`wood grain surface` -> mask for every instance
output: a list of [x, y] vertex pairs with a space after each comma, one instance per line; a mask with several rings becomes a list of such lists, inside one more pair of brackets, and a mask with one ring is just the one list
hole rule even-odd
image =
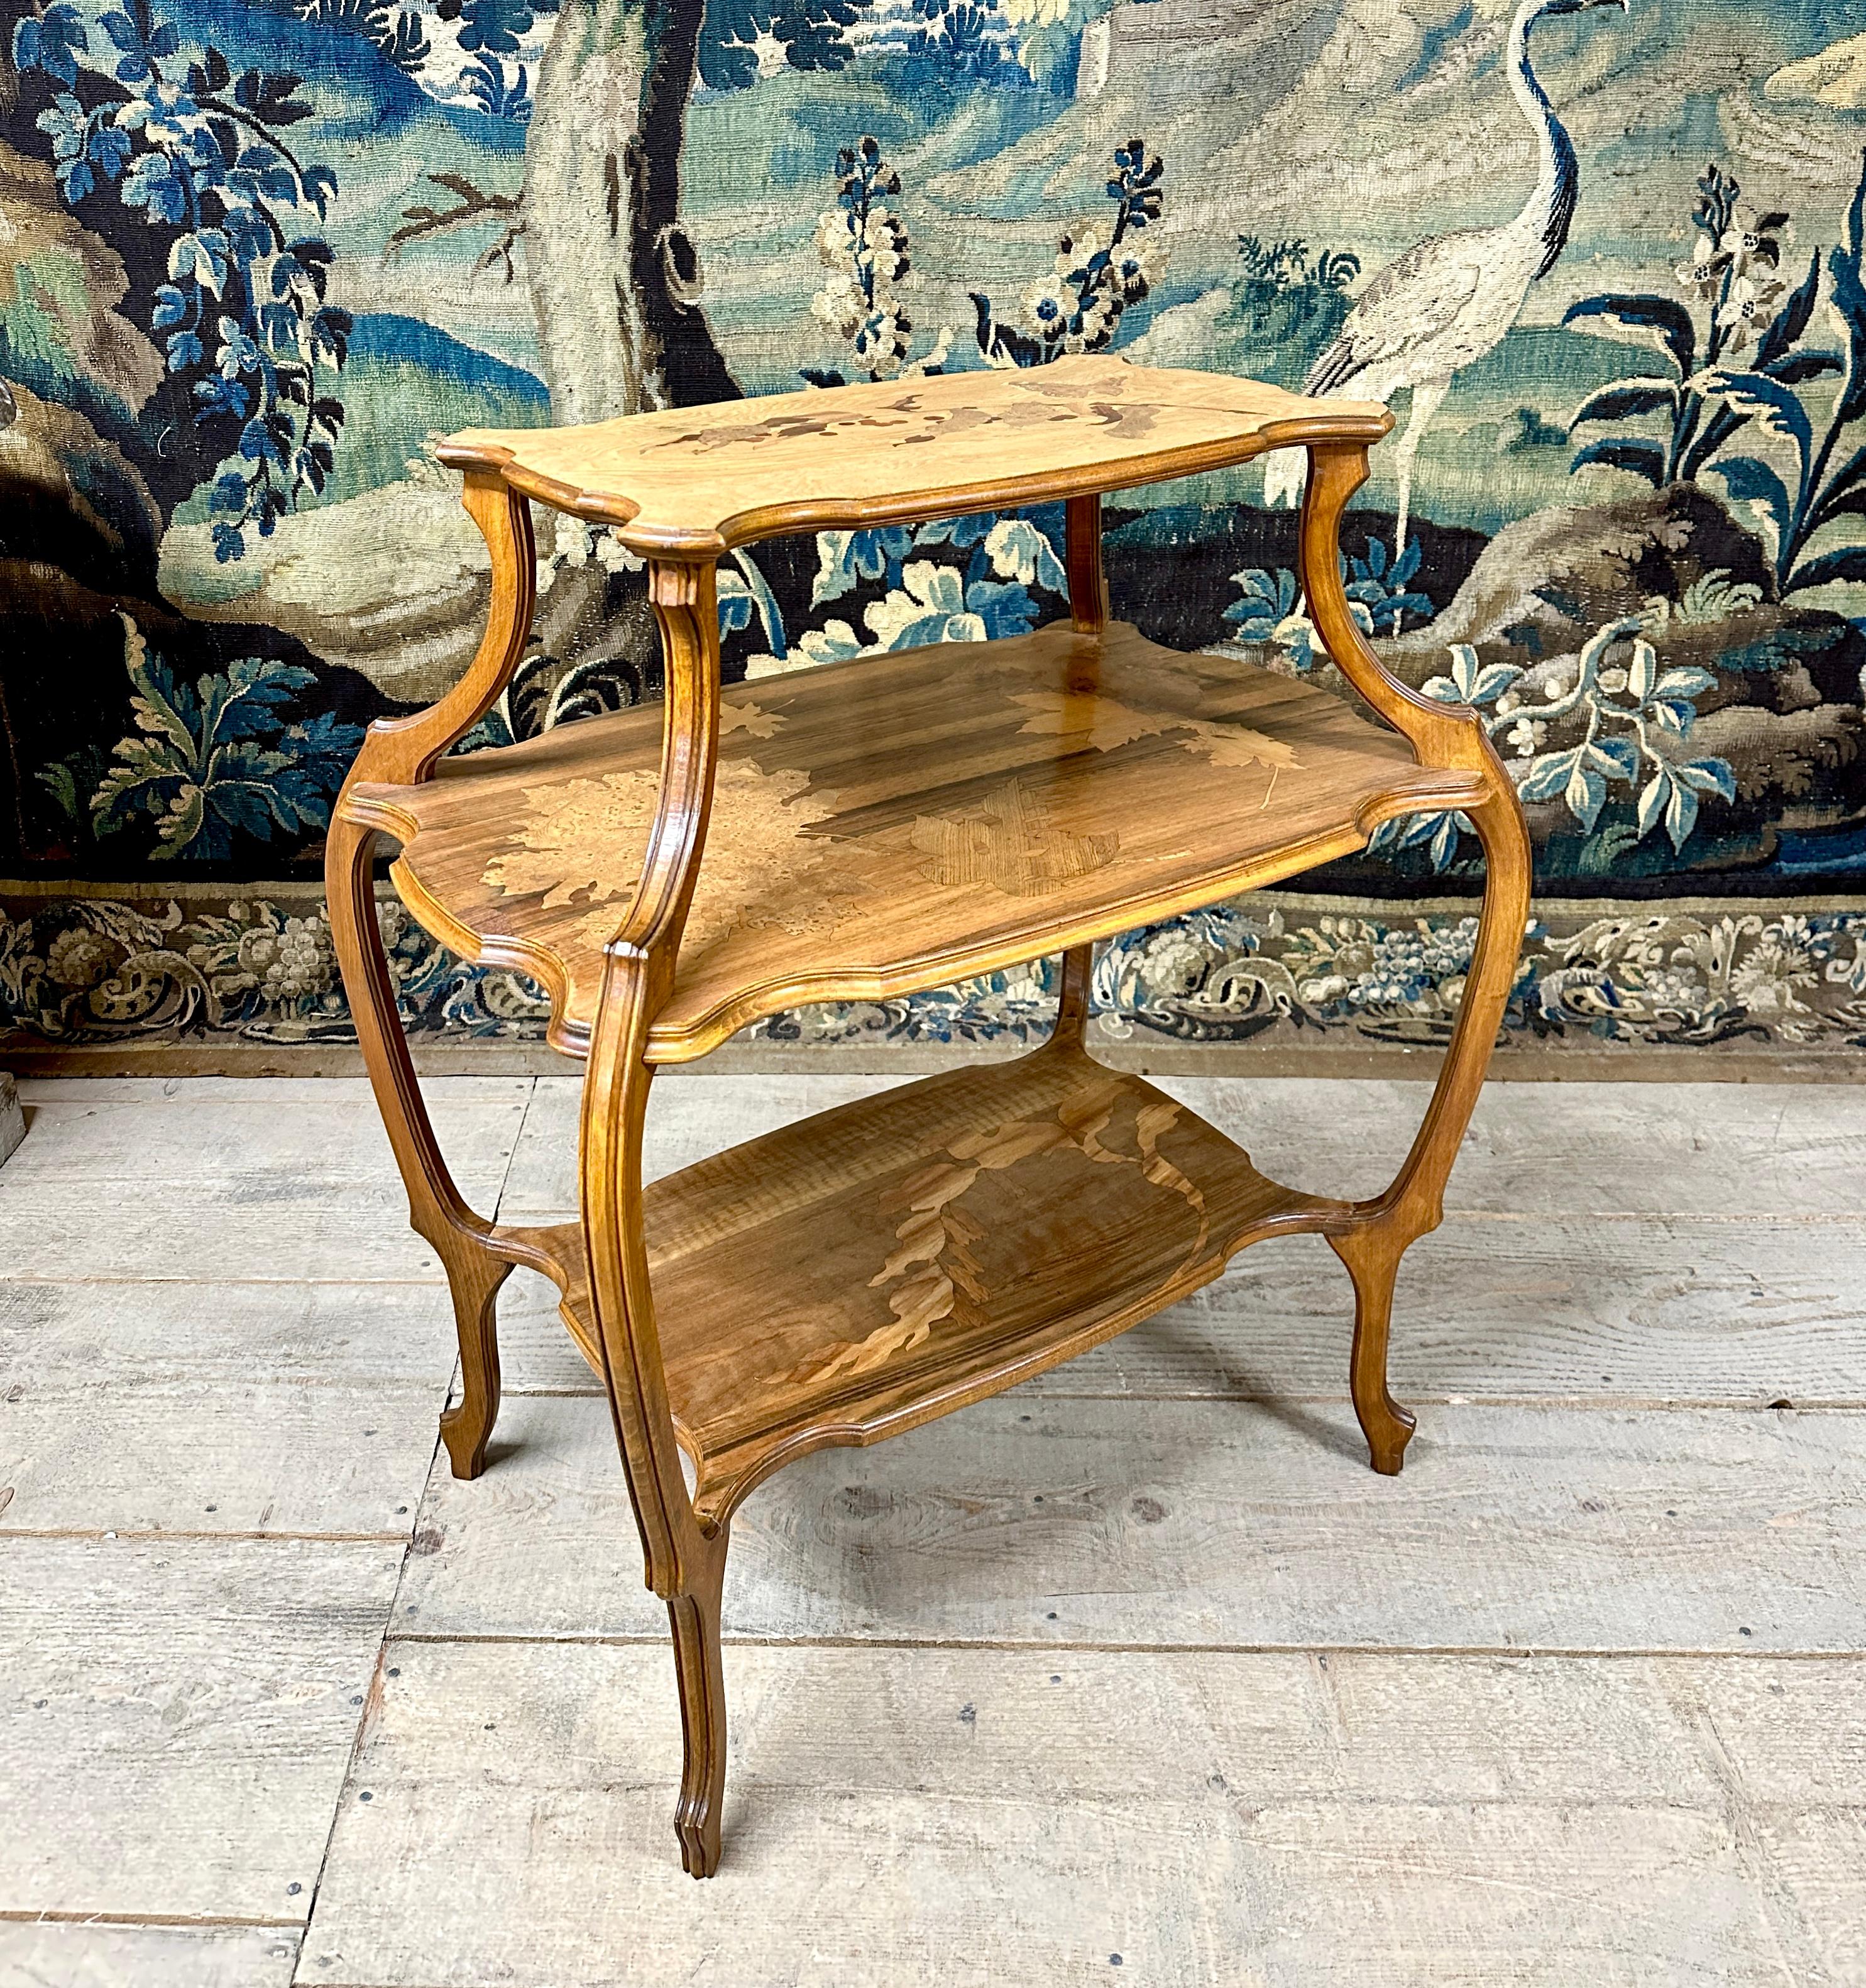
[[[1470, 773], [1421, 770], [1408, 744], [1303, 681], [1234, 659], [1174, 653], [1117, 623], [1098, 636], [1057, 624], [1024, 638], [904, 651], [761, 681], [724, 695], [710, 831], [668, 1000], [650, 1028], [651, 1061], [698, 1057], [752, 1020], [803, 999], [884, 998], [1024, 961], [1170, 915], [1353, 850], [1392, 814], [1474, 803], [1479, 788]], [[662, 718], [648, 708], [578, 722], [514, 746], [445, 760], [426, 784], [352, 786], [345, 810], [403, 841], [393, 877], [423, 923], [466, 957], [523, 968], [553, 994], [552, 1042], [572, 1054], [587, 1052], [605, 945], [630, 908], [658, 800]]]
[[[695, 1506], [709, 1521], [722, 1520], [762, 1476], [813, 1448], [880, 1441], [1073, 1357], [1219, 1275], [1229, 1257], [1256, 1236], [1343, 1218], [1344, 1208], [1265, 1181], [1239, 1148], [1141, 1078], [1107, 1070], [1064, 1041], [1001, 1068], [962, 1070], [810, 1117], [655, 1182], [645, 1191], [644, 1222], [670, 1412], [695, 1472]], [[598, 1374], [604, 1364], [581, 1273], [580, 1231], [560, 1231], [567, 1322]]]
[[[1858, 1952], [1859, 1809], [1804, 1807], [1819, 1782], [1782, 1774], [1783, 1805], [1753, 1808], [1740, 1790], [1755, 1750], [1730, 1719], [1716, 1668], [1695, 1662], [1402, 1655], [735, 1648], [740, 1733], [726, 1824], [732, 1881], [703, 1892], [635, 1849], [669, 1802], [681, 1740], [657, 1651], [544, 1643], [397, 1646], [401, 1670], [359, 1758], [359, 1779], [378, 1799], [343, 1810], [299, 1980], [394, 1988], [634, 1988], [690, 1979], [789, 1988], [1108, 1982], [1206, 1988], [1828, 1988], [1857, 1977], [1820, 1967]], [[1847, 1666], [1761, 1662], [1738, 1666], [1803, 1730], [1850, 1723], [1854, 1679]], [[1790, 1844], [1779, 1865], [1757, 1841]]]
[[509, 487], [587, 519], [612, 522], [623, 543], [643, 553], [706, 556], [775, 532], [943, 516], [1127, 487], [1238, 464], [1270, 448], [1316, 441], [1375, 443], [1391, 428], [1392, 417], [1378, 402], [1310, 399], [1253, 381], [1211, 374], [1134, 366], [1110, 355], [1077, 355], [1036, 370], [982, 371], [796, 393], [631, 416], [586, 427], [461, 432], [439, 446], [444, 463], [502, 475]]
[[[1866, 1143], [1859, 1138], [1864, 1096], [1857, 1087], [1703, 1083], [1492, 1083], [1482, 1093], [1445, 1191], [1445, 1210], [1546, 1219], [1692, 1215], [1726, 1222], [1748, 1235], [1758, 1216], [1856, 1224], [1866, 1203]], [[1429, 1086], [1415, 1079], [1182, 1075], [1154, 1072], [1148, 1080], [1247, 1148], [1263, 1172], [1307, 1192], [1357, 1198], [1375, 1193], [1394, 1173], [1419, 1123]], [[813, 1069], [715, 1075], [711, 1066], [659, 1082], [646, 1120], [643, 1169], [651, 1180], [812, 1114], [897, 1087], [911, 1076]], [[561, 1219], [577, 1200], [575, 1146], [582, 1079], [575, 1073], [537, 1077], [498, 1202], [502, 1219]], [[1676, 1253], [1654, 1245], [1653, 1270], [1678, 1269]], [[1818, 1247], [1810, 1241], [1810, 1273], [1819, 1271]]]

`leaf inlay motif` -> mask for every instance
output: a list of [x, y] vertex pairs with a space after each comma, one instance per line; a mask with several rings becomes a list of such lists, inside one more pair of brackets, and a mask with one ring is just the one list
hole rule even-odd
[[995, 790], [970, 814], [918, 816], [909, 834], [911, 846], [928, 857], [920, 871], [930, 881], [952, 886], [988, 884], [1014, 897], [1042, 897], [1109, 864], [1117, 854], [1121, 843], [1116, 831], [1076, 835], [1056, 824], [1042, 800], [1015, 778]]
[[883, 1192], [881, 1215], [898, 1216], [894, 1248], [869, 1283], [870, 1290], [893, 1286], [887, 1300], [894, 1319], [858, 1339], [829, 1342], [786, 1372], [766, 1376], [772, 1388], [815, 1387], [842, 1375], [871, 1372], [928, 1341], [935, 1326], [954, 1313], [961, 1292], [982, 1307], [990, 1296], [974, 1246], [985, 1233], [958, 1204], [983, 1173], [1006, 1170], [1039, 1155], [1073, 1149], [1092, 1163], [1137, 1167], [1149, 1183], [1178, 1195], [1197, 1217], [1198, 1229], [1184, 1263], [1190, 1266], [1206, 1247], [1211, 1227], [1202, 1189], [1158, 1151], [1158, 1140], [1181, 1116], [1179, 1105], [1164, 1098], [1142, 1105], [1134, 1116], [1134, 1152], [1124, 1152], [1102, 1139], [1114, 1117], [1114, 1103], [1104, 1096], [1064, 1099], [1053, 1118], [1015, 1119], [952, 1139], [942, 1154]]
[[1192, 735], [1178, 742], [1187, 752], [1204, 756], [1214, 767], [1235, 768], [1255, 764], [1267, 769], [1270, 775], [1266, 802], [1280, 771], [1300, 771], [1301, 762], [1293, 746], [1240, 723], [1209, 720], [1179, 713], [1141, 712], [1090, 692], [1073, 696], [1066, 692], [1060, 702], [1046, 693], [1017, 693], [1010, 700], [1033, 714], [1019, 729], [1023, 735], [1055, 738], [1100, 752], [1110, 752], [1139, 739], [1183, 731]]

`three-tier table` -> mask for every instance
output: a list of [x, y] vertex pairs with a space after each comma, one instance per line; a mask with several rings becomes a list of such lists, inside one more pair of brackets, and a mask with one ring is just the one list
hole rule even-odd
[[[467, 674], [431, 709], [372, 727], [333, 813], [326, 868], [335, 942], [363, 1047], [420, 1231], [445, 1259], [458, 1324], [464, 1389], [441, 1427], [456, 1475], [479, 1473], [499, 1401], [495, 1294], [515, 1264], [554, 1279], [570, 1331], [607, 1389], [653, 1590], [668, 1603], [686, 1738], [676, 1829], [690, 1872], [716, 1868], [725, 1753], [719, 1600], [732, 1513], [763, 1477], [822, 1445], [874, 1443], [1078, 1355], [1214, 1279], [1241, 1247], [1271, 1235], [1319, 1231], [1345, 1263], [1356, 1292], [1350, 1391], [1377, 1470], [1397, 1472], [1413, 1420], [1387, 1392], [1390, 1297], [1401, 1253], [1431, 1227], [1509, 995], [1528, 900], [1529, 850], [1515, 792], [1472, 712], [1421, 697], [1385, 671], [1354, 621], [1340, 577], [1337, 526], [1391, 417], [1372, 403], [1304, 399], [1253, 382], [1083, 356], [1031, 370], [977, 372], [647, 414], [589, 427], [458, 435], [441, 447], [492, 553], [489, 628]], [[1372, 1200], [1332, 1201], [1266, 1180], [1233, 1142], [1148, 1083], [1097, 1063], [1083, 1046], [1092, 943], [1347, 854], [1392, 816], [1452, 809], [1469, 817], [1488, 861], [1483, 916], [1454, 1033], [1420, 1131], [1396, 1179]], [[715, 563], [735, 548], [776, 533], [870, 527], [1066, 500], [1070, 618], [1023, 637], [887, 653], [722, 689]], [[955, 1070], [809, 1119], [644, 1187], [641, 1133], [655, 1069], [703, 1056], [747, 1024], [802, 1001], [893, 997], [1058, 952], [1063, 958], [1054, 1036], [1014, 1063]], [[586, 1063], [580, 1148], [581, 1220], [539, 1229], [493, 1224], [465, 1205], [443, 1164], [416, 1085], [376, 920], [371, 851], [379, 833], [401, 844], [392, 877], [414, 917], [464, 958], [524, 969], [549, 992], [551, 1043]], [[1299, 574], [1315, 628], [1373, 718], [1307, 681], [1230, 658], [1170, 652], [1106, 617], [1100, 494], [1232, 465], [1285, 445], [1309, 451]], [[644, 559], [666, 661], [664, 704], [568, 725], [507, 747], [443, 757], [499, 698], [527, 646], [536, 588], [531, 501], [603, 525]]]

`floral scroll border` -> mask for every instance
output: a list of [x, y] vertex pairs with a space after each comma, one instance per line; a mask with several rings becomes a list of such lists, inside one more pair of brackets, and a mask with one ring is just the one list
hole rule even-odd
[[[332, 1046], [353, 1040], [320, 894], [302, 886], [157, 895], [0, 895], [0, 1051], [105, 1046]], [[1866, 1046], [1866, 901], [1845, 907], [1675, 901], [1665, 905], [1542, 904], [1529, 928], [1505, 1026], [1506, 1046], [1850, 1052]], [[1104, 1041], [1425, 1046], [1443, 1042], [1455, 1016], [1476, 931], [1475, 911], [1462, 904], [1378, 908], [1339, 898], [1265, 894], [1119, 937], [1100, 950], [1095, 972], [1096, 1035]], [[757, 1023], [744, 1040], [822, 1047], [1038, 1042], [1053, 1017], [1055, 962], [1042, 962], [899, 1000], [832, 1004], [787, 1012]], [[406, 1026], [417, 1038], [541, 1042], [548, 1010], [539, 989], [521, 974], [465, 965], [430, 938], [386, 890], [377, 909]]]

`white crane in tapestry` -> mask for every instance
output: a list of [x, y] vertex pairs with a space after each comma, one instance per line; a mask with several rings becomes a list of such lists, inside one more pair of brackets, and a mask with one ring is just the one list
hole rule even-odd
[[[1426, 238], [1385, 268], [1354, 304], [1335, 341], [1317, 357], [1306, 378], [1305, 391], [1386, 401], [1403, 388], [1411, 388], [1411, 411], [1397, 451], [1396, 557], [1406, 550], [1413, 465], [1425, 429], [1447, 395], [1455, 374], [1496, 347], [1512, 326], [1533, 283], [1549, 272], [1565, 248], [1580, 187], [1576, 150], [1530, 63], [1529, 34], [1534, 21], [1611, 5], [1625, 10], [1628, 0], [1522, 0], [1511, 22], [1506, 67], [1511, 92], [1540, 138], [1540, 169], [1535, 188], [1519, 215], [1499, 227], [1460, 231]], [[1293, 449], [1266, 458], [1264, 501], [1272, 505], [1295, 502], [1301, 495], [1307, 456]]]

